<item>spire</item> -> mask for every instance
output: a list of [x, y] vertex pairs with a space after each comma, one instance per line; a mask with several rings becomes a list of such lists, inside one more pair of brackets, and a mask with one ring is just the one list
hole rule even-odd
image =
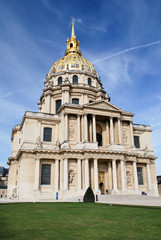
[[65, 52], [65, 56], [66, 55], [70, 53], [76, 53], [80, 55], [81, 55], [81, 51], [79, 49], [79, 41], [77, 41], [74, 29], [74, 19], [72, 19], [72, 29], [70, 41], [68, 37], [67, 39], [67, 48]]
[[74, 38], [75, 34], [74, 29], [74, 21], [75, 19], [73, 17], [72, 22], [72, 29], [71, 38]]

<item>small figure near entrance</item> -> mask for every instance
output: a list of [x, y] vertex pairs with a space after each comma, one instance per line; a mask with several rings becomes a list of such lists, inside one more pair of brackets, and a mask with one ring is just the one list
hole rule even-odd
[[104, 194], [103, 189], [103, 184], [104, 186], [103, 182], [100, 182], [99, 186], [101, 194]]

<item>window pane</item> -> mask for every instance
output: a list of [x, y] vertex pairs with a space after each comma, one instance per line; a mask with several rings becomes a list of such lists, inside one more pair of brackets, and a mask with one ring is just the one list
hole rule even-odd
[[139, 137], [138, 136], [134, 136], [134, 144], [136, 148], [140, 148], [140, 144]]
[[143, 168], [141, 167], [137, 167], [137, 170], [138, 182], [139, 185], [143, 185]]
[[77, 75], [74, 75], [73, 78], [73, 83], [77, 84], [78, 83], [78, 79]]
[[59, 109], [61, 106], [61, 100], [57, 100], [56, 103], [56, 114], [57, 114]]
[[72, 104], [79, 104], [79, 99], [72, 99]]
[[58, 85], [62, 84], [62, 77], [59, 77], [58, 80]]
[[88, 85], [91, 86], [91, 78], [88, 78]]
[[52, 129], [50, 128], [44, 128], [43, 142], [44, 141], [52, 142], [51, 141], [52, 133]]
[[51, 165], [47, 164], [43, 164], [42, 167], [41, 182], [42, 185], [50, 185], [51, 171]]

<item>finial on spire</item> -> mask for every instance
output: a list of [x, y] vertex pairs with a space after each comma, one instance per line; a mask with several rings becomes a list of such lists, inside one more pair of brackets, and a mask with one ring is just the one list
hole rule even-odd
[[71, 38], [74, 38], [75, 34], [74, 29], [74, 23], [75, 19], [73, 17], [72, 22], [72, 29]]

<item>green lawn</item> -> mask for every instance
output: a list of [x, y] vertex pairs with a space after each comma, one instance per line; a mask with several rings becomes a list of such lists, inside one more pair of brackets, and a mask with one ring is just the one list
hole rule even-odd
[[146, 207], [122, 206], [91, 203], [13, 203], [11, 204], [0, 204], [0, 239], [32, 240], [63, 239], [63, 240], [70, 239], [109, 239], [113, 240], [118, 239], [123, 240], [127, 239], [150, 240], [156, 239], [157, 240], [161, 239], [161, 208], [157, 207]]

